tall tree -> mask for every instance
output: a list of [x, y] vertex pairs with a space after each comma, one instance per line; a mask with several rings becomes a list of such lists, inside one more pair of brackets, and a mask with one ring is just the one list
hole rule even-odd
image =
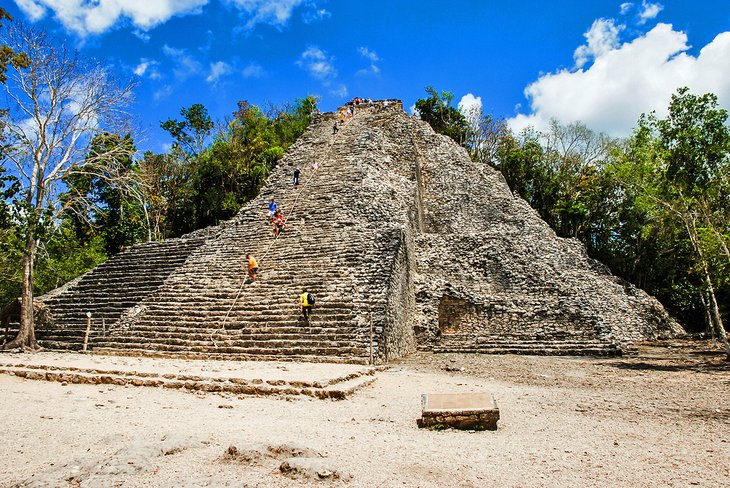
[[421, 119], [427, 122], [437, 133], [449, 136], [460, 145], [465, 145], [468, 138], [469, 130], [467, 121], [463, 114], [456, 108], [451, 105], [454, 97], [453, 93], [446, 91], [437, 92], [432, 86], [428, 86], [425, 90], [430, 96], [425, 99], [420, 99], [416, 101], [415, 106]]
[[173, 138], [177, 147], [185, 154], [193, 159], [197, 158], [201, 155], [212, 132], [214, 125], [206, 107], [201, 104], [194, 104], [188, 108], [181, 109], [180, 113], [184, 119], [178, 120], [169, 119], [161, 123], [161, 128], [169, 133]]
[[[685, 295], [695, 294], [695, 300], [703, 305], [708, 326], [722, 340], [730, 356], [730, 350], [722, 318], [722, 308], [717, 296], [718, 287], [726, 287], [730, 281], [730, 255], [727, 251], [730, 230], [727, 217], [728, 174], [730, 163], [730, 130], [727, 126], [728, 112], [717, 107], [717, 98], [714, 94], [692, 95], [687, 88], [681, 88], [672, 97], [667, 118], [661, 119], [653, 114], [642, 116], [632, 142], [633, 153], [629, 160], [629, 167], [621, 176], [627, 187], [640, 193], [651, 220], [651, 227], [660, 227], [665, 231], [674, 229], [674, 234], [663, 239], [675, 243], [675, 248], [671, 249], [673, 260], [672, 267], [685, 270], [686, 275], [694, 278], [695, 283], [682, 279], [689, 285], [679, 290]], [[686, 255], [688, 262], [683, 268], [677, 260], [677, 255]]]
[[[92, 141], [87, 158], [90, 162], [72, 172], [64, 180], [68, 188], [63, 197], [65, 209], [70, 215], [81, 235], [99, 235], [103, 238], [107, 254], [116, 254], [127, 246], [145, 238], [145, 224], [144, 211], [137, 196], [141, 182], [132, 156], [136, 151], [131, 135], [127, 134], [123, 138], [116, 134], [97, 134]], [[126, 146], [125, 151], [117, 149]]]
[[730, 130], [727, 126], [728, 112], [718, 107], [717, 97], [713, 94], [698, 96], [690, 93], [687, 87], [679, 89], [672, 97], [669, 108], [669, 116], [665, 119], [649, 118], [649, 122], [658, 132], [661, 155], [666, 176], [661, 203], [682, 222], [695, 254], [698, 267], [704, 282], [705, 301], [709, 318], [715, 331], [723, 342], [730, 357], [730, 349], [715, 291], [717, 281], [712, 264], [713, 251], [706, 240], [716, 241], [721, 252], [719, 259], [725, 269], [730, 263], [730, 254], [727, 250], [729, 228], [718, 227], [722, 224], [713, 218], [712, 200], [726, 189], [727, 181], [724, 177], [730, 161]]
[[[43, 32], [26, 27], [13, 25], [8, 31], [6, 41], [14, 52], [24, 52], [29, 62], [27, 69], [16, 69], [10, 72], [5, 89], [10, 104], [5, 129], [8, 138], [4, 156], [9, 162], [20, 183], [20, 198], [16, 200], [22, 222], [25, 244], [23, 254], [23, 275], [20, 328], [17, 337], [3, 347], [36, 349], [33, 306], [33, 274], [39, 233], [48, 219], [47, 209], [58, 210], [59, 182], [74, 171], [95, 161], [89, 154], [89, 145], [96, 135], [107, 133], [127, 133], [125, 106], [131, 99], [132, 84], [119, 84], [104, 65], [80, 59], [76, 52], [70, 52], [63, 43], [55, 43]], [[110, 153], [126, 153], [130, 148], [123, 144], [110, 149]]]

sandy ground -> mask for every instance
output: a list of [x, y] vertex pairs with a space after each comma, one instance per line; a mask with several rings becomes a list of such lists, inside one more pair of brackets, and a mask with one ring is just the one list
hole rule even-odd
[[[624, 359], [566, 358], [525, 356], [415, 355], [377, 374], [377, 381], [348, 400], [336, 401], [299, 397], [243, 397], [152, 388], [99, 385], [67, 385], [0, 375], [0, 413], [5, 423], [0, 444], [0, 486], [166, 487], [229, 486], [361, 486], [365, 487], [618, 486], [730, 486], [730, 365], [705, 344], [675, 344], [641, 348], [640, 356]], [[416, 427], [422, 393], [482, 392], [493, 392], [501, 412], [498, 431], [474, 432], [421, 430]]]

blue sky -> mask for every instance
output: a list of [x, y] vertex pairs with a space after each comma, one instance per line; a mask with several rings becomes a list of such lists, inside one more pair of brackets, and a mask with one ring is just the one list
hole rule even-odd
[[17, 0], [4, 6], [15, 19], [40, 26], [88, 56], [104, 60], [123, 77], [137, 77], [136, 102], [132, 110], [145, 134], [136, 138], [139, 149], [162, 151], [170, 141], [158, 127], [161, 120], [178, 117], [181, 108], [202, 102], [219, 121], [233, 112], [239, 99], [259, 105], [280, 104], [310, 94], [320, 96], [320, 108], [328, 112], [355, 96], [374, 98], [400, 98], [407, 108], [425, 95], [425, 85], [454, 92], [456, 102], [507, 119], [516, 131], [530, 124], [542, 129], [552, 117], [565, 123], [581, 120], [590, 127], [616, 136], [629, 134], [641, 112], [664, 111], [671, 95], [679, 86], [689, 86], [694, 92], [716, 92], [723, 107], [730, 108], [730, 2], [705, 0], [661, 2], [642, 0], [632, 2], [556, 0], [551, 2], [394, 0], [99, 0]]

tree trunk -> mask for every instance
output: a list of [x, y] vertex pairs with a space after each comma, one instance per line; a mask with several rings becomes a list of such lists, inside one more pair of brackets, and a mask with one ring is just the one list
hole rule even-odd
[[718, 304], [715, 296], [714, 289], [712, 285], [709, 273], [705, 266], [705, 279], [708, 289], [708, 296], [710, 304], [710, 312], [715, 330], [727, 353], [729, 361], [730, 359], [730, 344], [728, 341], [727, 335], [721, 317]]
[[689, 218], [684, 219], [686, 228], [689, 234], [690, 240], [696, 253], [703, 270], [703, 277], [706, 286], [709, 309], [708, 311], [717, 336], [723, 345], [727, 353], [728, 359], [730, 361], [730, 346], [721, 316], [718, 304], [715, 295], [708, 263], [703, 252], [697, 231], [695, 219], [693, 214], [689, 213]]
[[32, 232], [30, 230], [23, 259], [23, 279], [21, 297], [21, 306], [19, 332], [16, 338], [3, 346], [3, 350], [18, 349], [34, 351], [39, 348], [35, 338], [34, 325], [33, 288], [33, 270], [36, 251], [36, 242]]
[[702, 290], [699, 294], [701, 303], [702, 303], [705, 322], [706, 327], [705, 332], [706, 334], [710, 334], [714, 345], [716, 343], [715, 330], [714, 322], [712, 316], [709, 311], [710, 309], [709, 302], [709, 298], [707, 295], [705, 290]]

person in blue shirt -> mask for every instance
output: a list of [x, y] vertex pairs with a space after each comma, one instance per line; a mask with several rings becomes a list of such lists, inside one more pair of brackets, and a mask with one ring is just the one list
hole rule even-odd
[[269, 224], [270, 222], [271, 224], [273, 220], [276, 213], [277, 207], [278, 206], [273, 197], [270, 202], [268, 207], [268, 211], [267, 215]]

